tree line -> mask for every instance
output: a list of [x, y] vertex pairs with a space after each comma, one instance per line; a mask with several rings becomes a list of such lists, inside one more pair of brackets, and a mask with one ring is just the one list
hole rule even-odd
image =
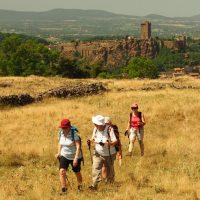
[[159, 72], [166, 71], [175, 67], [181, 67], [187, 65], [200, 65], [200, 43], [196, 42], [197, 43], [190, 42], [187, 49], [181, 52], [175, 51], [165, 48], [161, 48], [159, 52], [154, 59], [144, 58], [139, 57], [130, 59], [126, 66], [122, 66], [117, 68], [110, 68], [99, 63], [92, 66], [87, 63], [84, 59], [77, 55], [71, 60], [64, 57], [62, 55], [57, 49], [50, 49], [47, 47], [48, 43], [46, 40], [40, 38], [27, 36], [18, 34], [6, 34], [0, 33], [0, 76], [26, 76], [30, 75], [51, 76], [59, 75], [64, 77], [73, 78], [94, 78], [98, 77], [103, 78], [122, 78], [120, 77], [133, 78], [137, 77], [144, 78], [155, 78], [158, 76]]

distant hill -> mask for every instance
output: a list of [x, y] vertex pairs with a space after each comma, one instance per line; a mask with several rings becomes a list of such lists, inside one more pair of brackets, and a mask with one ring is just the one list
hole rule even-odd
[[130, 15], [116, 14], [111, 12], [100, 10], [92, 10], [72, 9], [55, 9], [47, 11], [39, 12], [19, 11], [6, 10], [0, 9], [0, 21], [4, 20], [7, 21], [14, 20], [12, 21], [23, 20], [66, 20], [66, 19], [70, 20], [89, 19], [96, 19], [119, 18], [134, 18], [143, 19], [143, 18], [155, 20], [168, 20], [177, 19], [182, 20], [180, 19], [189, 20], [200, 20], [200, 14], [189, 17], [168, 17], [161, 15], [154, 14], [150, 14], [145, 16], [138, 16]]
[[167, 20], [172, 19], [172, 18], [160, 15], [154, 14], [150, 14], [143, 17], [143, 18], [155, 20], [155, 19], [158, 20]]
[[11, 20], [15, 21], [20, 20], [55, 20], [53, 21], [62, 20], [71, 20], [90, 19], [98, 19], [117, 18], [124, 18], [132, 17], [134, 16], [124, 15], [115, 14], [110, 12], [99, 10], [90, 10], [72, 9], [55, 9], [53, 10], [41, 12], [30, 12], [14, 11], [4, 10], [0, 10], [0, 20], [11, 21]]
[[168, 17], [160, 15], [152, 14], [144, 16], [140, 16], [117, 14], [101, 10], [92, 10], [70, 9], [56, 9], [52, 10], [39, 12], [29, 12], [5, 10], [0, 10], [0, 32], [17, 33], [40, 37], [49, 38], [69, 40], [80, 39], [89, 40], [93, 37], [108, 37], [132, 35], [139, 38], [140, 32], [140, 23], [146, 20], [151, 21], [152, 27], [152, 36], [165, 37], [171, 37], [175, 35], [181, 35], [181, 34], [193, 36], [200, 36], [200, 15], [196, 15], [189, 17]]

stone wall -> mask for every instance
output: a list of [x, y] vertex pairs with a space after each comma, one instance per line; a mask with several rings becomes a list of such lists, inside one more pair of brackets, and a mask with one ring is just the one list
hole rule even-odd
[[35, 102], [41, 101], [46, 98], [54, 97], [59, 98], [64, 98], [79, 97], [88, 95], [99, 94], [106, 91], [106, 88], [101, 84], [103, 83], [84, 84], [80, 84], [82, 83], [72, 86], [64, 86], [52, 89], [39, 94], [34, 97], [28, 94], [12, 95], [4, 96], [0, 96], [0, 106], [21, 106], [29, 104]]

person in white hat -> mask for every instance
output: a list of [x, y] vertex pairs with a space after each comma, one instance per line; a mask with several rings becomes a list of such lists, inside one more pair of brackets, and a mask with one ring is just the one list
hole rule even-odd
[[98, 183], [101, 177], [101, 170], [104, 165], [106, 169], [106, 177], [105, 181], [108, 183], [113, 183], [114, 181], [115, 176], [114, 167], [114, 161], [116, 156], [116, 152], [115, 145], [117, 143], [117, 139], [114, 133], [114, 129], [109, 126], [105, 124], [105, 118], [101, 115], [97, 115], [92, 117], [92, 121], [95, 127], [94, 128], [91, 140], [87, 140], [93, 142], [95, 146], [95, 151], [93, 156], [92, 175], [92, 185], [88, 188], [92, 190], [97, 190]]

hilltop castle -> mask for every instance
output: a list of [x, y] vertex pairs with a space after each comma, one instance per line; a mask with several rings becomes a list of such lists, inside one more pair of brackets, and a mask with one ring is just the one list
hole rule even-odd
[[60, 44], [56, 46], [62, 53], [66, 57], [70, 58], [77, 57], [84, 58], [90, 65], [97, 64], [101, 64], [107, 66], [116, 67], [121, 66], [127, 64], [128, 60], [133, 57], [144, 57], [153, 58], [158, 52], [160, 46], [165, 46], [169, 48], [176, 49], [181, 48], [186, 45], [185, 40], [167, 41], [160, 41], [156, 40], [151, 37], [151, 22], [146, 21], [141, 24], [141, 30], [140, 39], [129, 36], [123, 39], [115, 40], [103, 40], [88, 42], [77, 42], [79, 41], [64, 43]]

